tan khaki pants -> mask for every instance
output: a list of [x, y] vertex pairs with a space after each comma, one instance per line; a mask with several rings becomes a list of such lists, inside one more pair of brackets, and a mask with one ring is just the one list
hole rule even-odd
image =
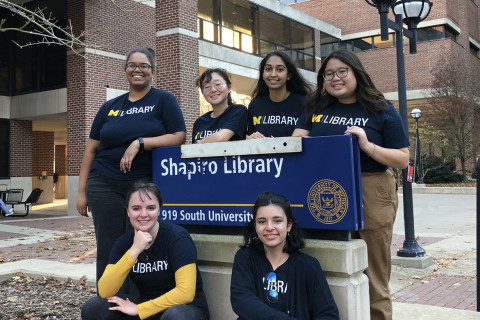
[[368, 257], [368, 267], [365, 272], [369, 279], [370, 306], [371, 320], [392, 320], [392, 304], [389, 285], [391, 270], [391, 253], [390, 249], [391, 245], [394, 222], [398, 205], [398, 199], [393, 171], [389, 170], [379, 173], [362, 173], [361, 177], [362, 181], [363, 206], [365, 229], [359, 231], [359, 236], [367, 243]]

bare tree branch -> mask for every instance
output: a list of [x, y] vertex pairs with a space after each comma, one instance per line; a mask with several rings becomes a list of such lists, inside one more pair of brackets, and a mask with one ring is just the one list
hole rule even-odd
[[467, 178], [467, 161], [471, 155], [475, 158], [478, 148], [478, 141], [477, 136], [480, 129], [480, 123], [477, 122], [480, 117], [480, 105], [479, 101], [480, 93], [480, 86], [476, 78], [478, 75], [472, 70], [465, 69], [449, 60], [442, 58], [438, 62], [432, 71], [433, 78], [432, 81], [433, 87], [429, 90], [430, 96], [430, 102], [431, 106], [425, 111], [425, 120], [430, 126], [443, 133], [445, 138], [448, 142], [445, 146], [445, 150], [460, 162], [463, 178], [465, 181]]
[[39, 37], [42, 40], [20, 44], [14, 41], [15, 44], [21, 48], [29, 46], [41, 44], [65, 46], [70, 49], [75, 53], [85, 58], [84, 49], [93, 47], [84, 42], [85, 31], [82, 31], [79, 35], [75, 35], [70, 20], [68, 26], [64, 27], [57, 25], [58, 21], [50, 12], [48, 15], [45, 14], [46, 8], [42, 9], [38, 8], [33, 11], [30, 10], [21, 5], [15, 4], [7, 0], [0, 0], [0, 7], [5, 8], [14, 14], [23, 18], [26, 22], [20, 27], [4, 27], [6, 20], [2, 19], [0, 22], [0, 32], [11, 31], [15, 31], [24, 33]]

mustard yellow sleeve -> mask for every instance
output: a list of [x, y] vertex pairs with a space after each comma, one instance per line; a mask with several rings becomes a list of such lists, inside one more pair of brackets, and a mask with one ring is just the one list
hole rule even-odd
[[151, 316], [159, 313], [175, 305], [188, 304], [194, 300], [196, 289], [196, 277], [197, 273], [196, 268], [196, 264], [192, 263], [182, 267], [175, 272], [175, 278], [176, 286], [174, 288], [163, 295], [157, 298], [137, 305], [137, 309], [140, 319], [145, 319]]
[[102, 276], [98, 282], [98, 293], [101, 298], [108, 298], [114, 296], [118, 291], [124, 282], [129, 272], [136, 262], [135, 260], [134, 262], [128, 250], [121, 259], [115, 264], [108, 264]]

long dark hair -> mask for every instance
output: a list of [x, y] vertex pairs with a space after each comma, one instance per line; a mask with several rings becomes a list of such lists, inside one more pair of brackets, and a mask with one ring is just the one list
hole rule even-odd
[[311, 87], [305, 79], [300, 73], [291, 58], [285, 53], [281, 51], [273, 51], [264, 57], [261, 62], [259, 66], [259, 77], [255, 88], [252, 94], [252, 99], [258, 97], [265, 96], [269, 94], [269, 89], [264, 80], [263, 79], [263, 74], [267, 60], [273, 56], [277, 56], [282, 59], [287, 69], [287, 71], [291, 76], [286, 83], [286, 87], [288, 91], [302, 95], [307, 95], [311, 91]]
[[293, 215], [290, 203], [284, 196], [276, 193], [267, 191], [260, 194], [257, 198], [253, 207], [252, 212], [253, 217], [247, 224], [244, 230], [244, 244], [240, 247], [246, 247], [263, 252], [265, 247], [258, 237], [255, 228], [257, 211], [261, 207], [271, 205], [275, 205], [281, 208], [287, 217], [287, 222], [292, 224], [289, 234], [286, 238], [285, 245], [283, 251], [290, 254], [299, 250], [305, 247], [303, 235], [301, 230], [298, 226], [296, 219]]
[[[226, 70], [221, 68], [210, 68], [203, 72], [201, 76], [196, 80], [196, 84], [203, 92], [203, 86], [204, 82], [210, 82], [212, 78], [212, 73], [216, 73], [220, 75], [224, 80], [226, 83], [228, 88], [230, 89], [231, 87], [231, 82], [228, 74]], [[233, 103], [230, 92], [229, 92], [227, 97], [228, 105], [232, 105]]]
[[327, 63], [332, 59], [337, 59], [347, 64], [354, 73], [357, 83], [356, 94], [357, 100], [367, 114], [373, 114], [373, 113], [386, 110], [386, 105], [387, 101], [382, 93], [376, 88], [356, 54], [344, 49], [339, 49], [330, 53], [322, 62], [322, 64], [317, 76], [317, 87], [310, 98], [305, 102], [306, 117], [306, 121], [312, 118], [313, 114], [322, 110], [329, 105], [339, 100], [327, 92], [324, 87], [324, 83], [325, 81], [323, 77]]
[[139, 193], [141, 199], [144, 199], [141, 197], [146, 197], [150, 199], [151, 199], [150, 195], [151, 195], [156, 198], [157, 198], [159, 205], [160, 209], [163, 205], [163, 199], [160, 191], [158, 187], [158, 186], [153, 183], [139, 181], [139, 182], [134, 183], [132, 187], [129, 190], [126, 197], [126, 201], [125, 205], [128, 210], [128, 205], [130, 201], [131, 197], [135, 192]]

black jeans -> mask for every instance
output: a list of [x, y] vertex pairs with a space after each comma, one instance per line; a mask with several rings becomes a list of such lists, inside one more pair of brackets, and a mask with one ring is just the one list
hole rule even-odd
[[138, 181], [152, 182], [152, 178], [148, 177], [137, 180], [126, 181], [111, 179], [103, 176], [95, 172], [91, 172], [89, 175], [86, 188], [87, 200], [89, 206], [92, 213], [94, 223], [96, 239], [97, 249], [96, 276], [98, 281], [102, 275], [107, 265], [109, 254], [116, 240], [128, 230], [132, 228], [126, 212], [126, 195], [133, 184]]
[[[82, 320], [134, 320], [141, 319], [137, 316], [129, 316], [118, 311], [110, 311], [108, 308], [115, 305], [108, 303], [108, 301], [97, 296], [90, 299], [84, 304], [81, 312]], [[191, 304], [185, 305], [176, 305], [169, 308], [162, 313], [156, 314], [146, 319], [150, 320], [206, 320], [203, 314], [199, 308]], [[117, 295], [125, 299], [127, 298], [131, 301], [138, 304], [140, 301], [130, 297], [127, 295]]]

